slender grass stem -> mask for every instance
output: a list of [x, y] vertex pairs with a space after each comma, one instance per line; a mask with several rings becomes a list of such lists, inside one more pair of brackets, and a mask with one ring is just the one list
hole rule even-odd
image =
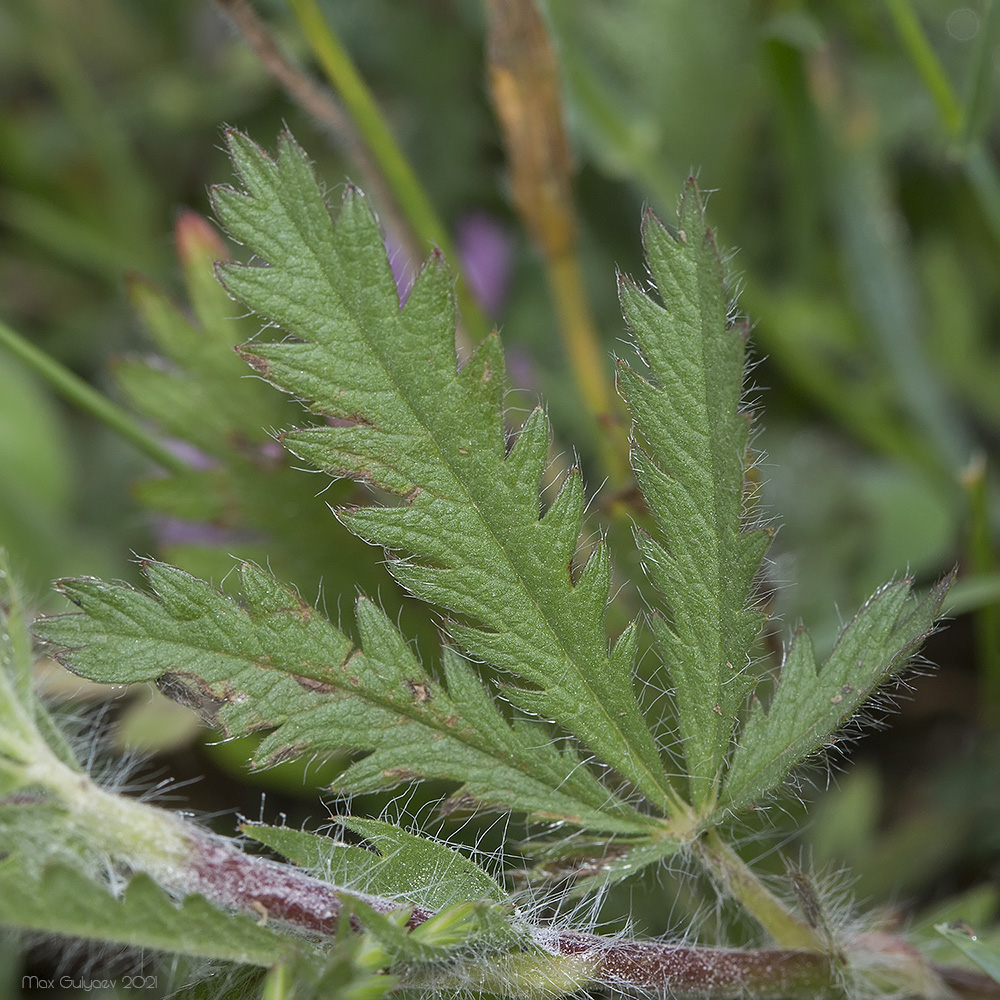
[[556, 309], [563, 346], [578, 392], [597, 427], [597, 440], [602, 462], [614, 493], [631, 481], [628, 440], [609, 376], [607, 352], [601, 344], [579, 258], [578, 222], [572, 187], [573, 169], [570, 146], [564, 127], [558, 59], [545, 23], [534, 0], [492, 0], [487, 4], [489, 76], [493, 102], [505, 141], [515, 204], [521, 218], [543, 255], [549, 286]]
[[[289, 0], [289, 4], [320, 65], [338, 94], [381, 170], [402, 211], [421, 242], [437, 246], [457, 269], [458, 258], [450, 237], [419, 180], [393, 136], [373, 97], [338, 37], [324, 17], [316, 0]], [[474, 342], [478, 342], [488, 331], [488, 323], [460, 273], [456, 289], [463, 324]]]
[[282, 51], [270, 28], [259, 16], [249, 0], [216, 0], [216, 4], [228, 16], [260, 63], [283, 88], [289, 97], [326, 130], [339, 144], [361, 175], [364, 186], [379, 206], [379, 214], [383, 223], [414, 262], [424, 257], [424, 249], [409, 224], [402, 216], [396, 201], [379, 166], [349, 115], [342, 110], [328, 89], [291, 62]]
[[187, 470], [186, 464], [148, 433], [135, 419], [64, 366], [34, 346], [5, 323], [0, 322], [0, 345], [47, 382], [70, 403], [93, 416], [132, 444], [152, 461], [173, 473], [179, 473]]
[[966, 152], [961, 162], [967, 181], [974, 192], [983, 211], [983, 217], [996, 239], [1000, 243], [1000, 177], [990, 152], [979, 142], [972, 145]]
[[976, 145], [982, 148], [982, 141], [987, 129], [994, 96], [993, 80], [995, 51], [1000, 34], [1000, 4], [992, 0], [984, 0], [982, 25], [977, 33], [975, 49], [973, 54], [965, 96], [962, 128], [958, 140], [959, 149]]
[[608, 475], [612, 491], [620, 490], [632, 479], [628, 461], [629, 447], [625, 430], [609, 387], [610, 380], [585, 287], [579, 259], [574, 250], [564, 254], [547, 258], [546, 269], [549, 283], [558, 314], [564, 349], [582, 397], [598, 426], [598, 440], [604, 469]]
[[985, 19], [973, 65], [968, 98], [964, 107], [931, 45], [909, 0], [885, 0], [903, 45], [936, 105], [947, 135], [953, 145], [952, 154], [959, 163], [993, 233], [1000, 241], [1000, 174], [991, 155], [983, 143], [981, 135], [988, 110], [991, 93], [992, 56], [996, 38], [1000, 31], [1000, 7], [992, 1], [986, 5]]
[[885, 0], [886, 6], [892, 18], [902, 43], [935, 103], [947, 133], [952, 138], [958, 135], [962, 127], [964, 116], [962, 107], [946, 74], [924, 31], [922, 26], [909, 0]]

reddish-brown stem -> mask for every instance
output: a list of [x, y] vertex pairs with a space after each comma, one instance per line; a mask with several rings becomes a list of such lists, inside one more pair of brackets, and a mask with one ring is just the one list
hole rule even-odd
[[[758, 1000], [823, 1000], [844, 995], [829, 956], [819, 951], [780, 949], [736, 950], [613, 938], [560, 928], [535, 926], [527, 929], [535, 942], [547, 953], [567, 958], [578, 956], [587, 961], [590, 983], [622, 989], [653, 990], [673, 996], [733, 1000], [748, 997]], [[171, 890], [184, 894], [198, 892], [219, 905], [282, 922], [307, 933], [325, 935], [333, 933], [343, 912], [345, 897], [355, 897], [382, 914], [401, 908], [399, 900], [356, 893], [335, 887], [292, 866], [243, 852], [231, 842], [188, 829], [190, 863], [154, 873]], [[911, 954], [915, 962], [965, 1000], [1000, 1000], [1000, 986], [984, 974], [943, 966], [925, 967], [915, 952], [893, 937], [899, 954]], [[411, 912], [407, 924], [411, 930], [434, 917], [434, 911], [416, 906]], [[873, 951], [886, 951], [890, 946], [883, 940]]]
[[[359, 898], [378, 912], [386, 913], [400, 908], [401, 903], [389, 899], [345, 891], [313, 877], [298, 869], [263, 857], [246, 854], [227, 841], [204, 835], [192, 837], [191, 867], [180, 875], [178, 888], [186, 892], [197, 892], [217, 903], [284, 922], [303, 930], [319, 934], [329, 934], [335, 931], [343, 906], [343, 896]], [[433, 917], [433, 911], [415, 907], [407, 924], [411, 929]]]
[[535, 936], [539, 943], [558, 954], [600, 956], [592, 978], [598, 984], [623, 988], [655, 989], [677, 996], [722, 998], [735, 997], [808, 999], [840, 996], [842, 992], [835, 982], [829, 957], [821, 953], [783, 949], [746, 950], [703, 948], [654, 942], [609, 939], [591, 934], [561, 930]]

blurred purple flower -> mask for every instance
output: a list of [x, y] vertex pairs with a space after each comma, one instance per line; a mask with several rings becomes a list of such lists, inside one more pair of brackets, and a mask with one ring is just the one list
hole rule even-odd
[[247, 530], [233, 530], [203, 522], [198, 522], [163, 516], [154, 519], [154, 530], [158, 545], [169, 547], [174, 546], [223, 547], [233, 548], [260, 540]]
[[467, 213], [458, 220], [455, 235], [458, 255], [470, 289], [485, 311], [493, 318], [500, 313], [508, 292], [512, 267], [513, 249], [513, 237], [509, 230], [497, 220], [482, 211], [475, 210]]
[[406, 304], [415, 278], [415, 269], [405, 249], [394, 241], [391, 235], [387, 233], [383, 237], [385, 247], [396, 286], [401, 307]]
[[[455, 237], [459, 263], [472, 293], [489, 316], [496, 317], [501, 310], [508, 292], [512, 267], [514, 239], [510, 231], [501, 223], [484, 212], [473, 210], [460, 217], [456, 226]], [[417, 269], [403, 248], [387, 234], [385, 238], [385, 245], [401, 305], [405, 305], [414, 281]]]
[[217, 460], [204, 452], [192, 443], [177, 438], [162, 438], [161, 443], [172, 453], [187, 464], [193, 470], [206, 470], [216, 468], [218, 464]]

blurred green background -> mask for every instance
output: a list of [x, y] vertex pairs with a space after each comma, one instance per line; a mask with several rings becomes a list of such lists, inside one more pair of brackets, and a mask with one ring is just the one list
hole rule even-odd
[[[549, 0], [541, 5], [560, 64], [564, 116], [572, 148], [580, 259], [606, 365], [623, 336], [614, 273], [643, 274], [638, 225], [644, 205], [669, 218], [686, 175], [695, 171], [704, 189], [753, 333], [751, 397], [767, 410], [759, 435], [762, 513], [780, 523], [769, 569], [776, 637], [804, 619], [821, 646], [830, 646], [844, 617], [880, 583], [908, 571], [925, 584], [958, 565], [952, 622], [926, 650], [938, 673], [916, 679], [889, 734], [859, 744], [860, 764], [831, 784], [801, 842], [819, 865], [848, 863], [860, 895], [923, 927], [968, 892], [969, 920], [993, 920], [1000, 830], [1000, 594], [996, 460], [1000, 423], [1000, 175], [997, 168], [1000, 13], [991, 1]], [[304, 418], [296, 407], [247, 376], [230, 348], [258, 330], [212, 284], [210, 263], [231, 250], [187, 211], [209, 216], [208, 187], [232, 177], [220, 140], [222, 123], [246, 130], [267, 148], [286, 125], [309, 152], [333, 195], [347, 175], [365, 189], [368, 180], [339, 138], [286, 96], [220, 8], [205, 0], [142, 4], [116, 0], [3, 0], [0, 4], [0, 319], [134, 415], [177, 459], [164, 470], [92, 416], [70, 405], [0, 345], [0, 537], [41, 611], [60, 607], [47, 588], [54, 576], [83, 573], [136, 580], [133, 553], [169, 559], [222, 585], [236, 555], [260, 560], [348, 623], [356, 587], [378, 595], [433, 658], [434, 622], [400, 595], [373, 552], [342, 533], [327, 509], [353, 493], [286, 465], [268, 432]], [[541, 257], [513, 206], [505, 146], [487, 88], [487, 6], [477, 0], [330, 0], [323, 6], [454, 241], [484, 309], [503, 330], [513, 382], [511, 414], [545, 397], [562, 451], [578, 449], [593, 490], [605, 475], [582, 400], [570, 377]], [[168, 770], [215, 775], [190, 797], [201, 809], [255, 808], [260, 786], [240, 781], [241, 747], [197, 749], [187, 721], [168, 712], [142, 695], [121, 713], [134, 742], [174, 747]], [[322, 79], [300, 24], [283, 2], [260, 0], [254, 7], [289, 60]], [[639, 928], [662, 933], [701, 905], [696, 899], [636, 910]], [[296, 793], [314, 796], [315, 771], [257, 778], [293, 813]], [[792, 826], [802, 817], [794, 802], [772, 820]]]

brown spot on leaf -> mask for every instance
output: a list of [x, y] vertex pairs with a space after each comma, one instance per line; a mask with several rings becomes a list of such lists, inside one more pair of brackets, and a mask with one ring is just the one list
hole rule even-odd
[[[266, 759], [265, 766], [271, 767], [289, 761], [296, 759], [301, 756], [307, 748], [306, 745], [298, 744], [292, 744], [278, 749]], [[255, 760], [254, 767], [260, 766]]]
[[292, 674], [293, 679], [302, 687], [312, 692], [321, 693], [333, 693], [338, 689], [334, 686], [316, 679], [295, 674]]
[[211, 725], [218, 725], [218, 714], [222, 708], [233, 700], [233, 692], [228, 689], [223, 697], [216, 693], [206, 681], [194, 674], [180, 671], [173, 671], [162, 674], [155, 682], [160, 691], [169, 698], [192, 709], [206, 722]]
[[354, 412], [345, 416], [328, 416], [327, 421], [329, 425], [335, 427], [374, 426], [371, 420], [362, 413], [358, 412]]
[[419, 704], [425, 704], [432, 700], [432, 695], [429, 687], [426, 683], [412, 681], [407, 679], [405, 684], [409, 687], [415, 701]]
[[396, 782], [413, 781], [419, 780], [424, 776], [419, 773], [405, 768], [390, 768], [382, 771], [383, 776]]
[[268, 360], [241, 348], [237, 348], [237, 353], [253, 368], [266, 377], [270, 377], [270, 365]]

